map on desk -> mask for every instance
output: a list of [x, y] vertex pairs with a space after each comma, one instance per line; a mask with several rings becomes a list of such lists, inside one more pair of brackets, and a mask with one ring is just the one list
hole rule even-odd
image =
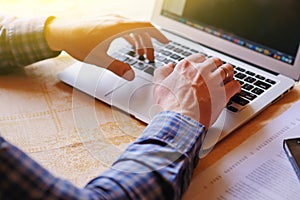
[[[82, 93], [78, 93], [56, 79], [52, 64], [52, 61], [47, 61], [47, 66], [37, 67], [31, 66], [25, 69], [26, 75], [21, 72], [0, 76], [0, 134], [7, 140], [27, 153], [51, 172], [57, 176], [68, 180], [78, 186], [83, 186], [90, 180], [106, 170], [128, 144], [133, 141], [144, 130], [144, 125], [139, 123], [127, 116], [122, 116], [122, 114], [106, 105]], [[80, 119], [95, 121], [92, 126], [79, 127], [78, 123]], [[64, 60], [61, 57], [59, 61]], [[96, 119], [89, 119], [92, 117]]]

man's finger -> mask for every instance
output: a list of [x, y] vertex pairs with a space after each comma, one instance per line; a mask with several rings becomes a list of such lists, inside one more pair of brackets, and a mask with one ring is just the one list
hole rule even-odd
[[127, 80], [133, 80], [135, 76], [135, 74], [133, 70], [129, 65], [125, 63], [115, 59], [109, 56], [105, 55], [106, 56], [98, 56], [98, 59], [93, 59], [85, 60], [85, 62], [96, 65], [100, 67], [104, 68]]
[[225, 87], [226, 97], [227, 102], [229, 101], [232, 96], [233, 98], [233, 96], [241, 91], [241, 87], [240, 83], [236, 80], [233, 80], [228, 82], [223, 86]]
[[201, 63], [205, 61], [206, 59], [205, 55], [204, 55], [200, 53], [196, 53], [198, 54], [194, 54], [187, 57], [185, 59], [189, 61], [189, 62], [196, 63]]
[[136, 51], [139, 56], [143, 56], [144, 54], [144, 50], [142, 42], [141, 37], [140, 35], [136, 33], [132, 33], [132, 37], [134, 38]]
[[140, 35], [140, 39], [144, 49], [144, 51], [146, 54], [147, 59], [150, 61], [154, 61], [154, 50], [150, 35], [147, 33], [141, 33]]
[[129, 81], [134, 79], [135, 75], [134, 71], [133, 70], [129, 65], [118, 60], [113, 60], [110, 65], [108, 65], [107, 69], [111, 71], [117, 75]]
[[159, 82], [163, 80], [172, 73], [174, 69], [174, 64], [172, 63], [170, 63], [166, 65], [158, 68], [154, 71], [154, 82]]
[[124, 35], [123, 37], [129, 44], [135, 48], [135, 42], [133, 38], [129, 35]]

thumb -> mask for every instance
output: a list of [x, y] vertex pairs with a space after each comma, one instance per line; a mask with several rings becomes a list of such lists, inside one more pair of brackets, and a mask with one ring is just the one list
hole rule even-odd
[[133, 70], [130, 66], [130, 65], [115, 59], [111, 57], [104, 53], [100, 54], [102, 55], [94, 56], [96, 55], [92, 54], [86, 59], [83, 61], [85, 62], [96, 65], [100, 67], [104, 68], [125, 79], [130, 81], [134, 79], [135, 75], [134, 71]]
[[130, 66], [131, 65], [122, 62], [118, 60], [112, 58], [112, 62], [107, 67], [107, 69], [111, 71], [117, 75], [125, 79], [130, 81], [134, 79], [135, 75], [135, 74], [133, 70]]
[[166, 65], [158, 68], [154, 71], [154, 82], [159, 82], [163, 80], [172, 73], [174, 69], [174, 64], [172, 63], [170, 63]]

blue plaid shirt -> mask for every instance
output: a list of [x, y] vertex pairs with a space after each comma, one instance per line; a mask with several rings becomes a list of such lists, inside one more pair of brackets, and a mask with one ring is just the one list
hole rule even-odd
[[[19, 149], [8, 142], [2, 137], [0, 137], [0, 199], [96, 199], [181, 199], [188, 186], [192, 176], [193, 171], [198, 162], [198, 156], [200, 148], [206, 133], [204, 127], [197, 122], [187, 117], [175, 112], [166, 111], [157, 114], [141, 135], [135, 142], [129, 145], [126, 149], [109, 169], [91, 181], [83, 188], [79, 188], [71, 184], [69, 181], [58, 178], [54, 176]], [[3, 18], [0, 17], [1, 36], [0, 41], [0, 65], [5, 67], [25, 65], [40, 60], [58, 55], [59, 52], [51, 52], [43, 36], [43, 26], [46, 19], [23, 21], [16, 21], [8, 20], [3, 23]], [[31, 52], [35, 52], [34, 56]]]

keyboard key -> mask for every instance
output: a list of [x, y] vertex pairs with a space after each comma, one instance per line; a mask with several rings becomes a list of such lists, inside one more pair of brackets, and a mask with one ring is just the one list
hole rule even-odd
[[136, 55], [135, 51], [131, 51], [127, 52], [127, 56], [128, 55], [132, 57], [135, 57]]
[[165, 59], [163, 62], [163, 63], [168, 64], [171, 62], [175, 63], [173, 61], [169, 59]]
[[239, 110], [233, 106], [228, 106], [227, 109], [233, 112], [238, 112]]
[[253, 84], [261, 88], [265, 89], [269, 89], [271, 86], [271, 85], [262, 81], [259, 80], [257, 81]]
[[243, 106], [247, 105], [249, 102], [248, 100], [241, 98], [238, 94], [234, 96], [230, 99], [233, 101], [233, 102]]
[[135, 65], [133, 64], [137, 63], [137, 61], [133, 59], [128, 59], [127, 61], [126, 59], [126, 63], [130, 65]]
[[254, 76], [255, 74], [255, 73], [250, 71], [246, 71], [246, 75], [247, 74], [251, 76]]
[[181, 47], [185, 49], [191, 49], [189, 47], [182, 45]]
[[162, 50], [160, 53], [166, 56], [169, 56], [173, 54], [171, 52], [166, 50]]
[[163, 56], [158, 56], [154, 59], [159, 61], [162, 62], [163, 62], [167, 59]]
[[243, 86], [244, 84], [244, 82], [240, 80], [236, 80], [239, 81], [240, 85]]
[[255, 77], [261, 80], [265, 80], [265, 77], [260, 75], [256, 75]]
[[236, 67], [235, 69], [241, 72], [245, 72], [246, 70], [240, 67]]
[[164, 47], [171, 50], [175, 48], [175, 46], [171, 45], [166, 45], [168, 46]]
[[252, 83], [256, 81], [256, 79], [251, 77], [246, 77], [244, 80], [249, 83]]
[[186, 57], [192, 55], [192, 53], [185, 51], [186, 52], [183, 52], [180, 54]]
[[257, 88], [253, 88], [255, 89], [251, 90], [251, 92], [256, 94], [259, 95], [263, 93], [264, 91], [264, 90]]
[[144, 70], [144, 71], [149, 74], [153, 76], [154, 74], [154, 72], [155, 68], [153, 67], [149, 67]]
[[241, 96], [249, 100], [254, 100], [257, 96], [257, 95], [250, 93], [246, 91], [242, 90], [239, 94]]
[[180, 44], [176, 42], [172, 41], [171, 42], [171, 43], [177, 46], [180, 46]]
[[254, 87], [254, 86], [247, 83], [243, 85], [242, 88], [248, 91], [252, 90]]
[[181, 58], [180, 56], [176, 54], [173, 54], [169, 57], [171, 58], [178, 61], [182, 59]]
[[267, 82], [273, 85], [277, 83], [276, 82], [270, 79], [266, 79], [266, 83]]
[[242, 73], [238, 73], [234, 76], [237, 76], [235, 77], [239, 79], [243, 79], [247, 76], [246, 75]]
[[155, 55], [159, 53], [164, 49], [160, 47], [154, 47], [154, 53]]
[[134, 67], [141, 70], [145, 69], [148, 65], [144, 62], [138, 62], [132, 66]]
[[175, 48], [173, 51], [177, 53], [179, 53], [183, 52], [183, 50], [179, 48]]

